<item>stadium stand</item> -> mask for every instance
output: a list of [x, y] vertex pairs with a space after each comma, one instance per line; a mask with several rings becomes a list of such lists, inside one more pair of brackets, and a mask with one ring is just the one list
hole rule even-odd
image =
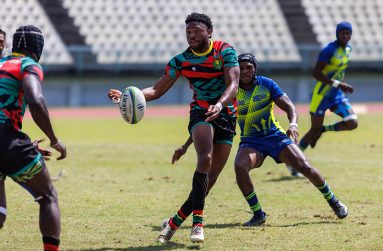
[[319, 41], [323, 46], [332, 41], [335, 40], [335, 27], [337, 23], [346, 20], [353, 24], [353, 37], [351, 43], [353, 48], [352, 59], [354, 61], [383, 61], [383, 35], [382, 31], [383, 23], [383, 1], [381, 0], [348, 1], [338, 0], [302, 0], [303, 5]]
[[80, 32], [86, 39], [86, 43], [92, 46], [93, 52], [97, 53], [99, 63], [142, 63], [149, 62], [153, 63], [166, 62], [173, 56], [185, 49], [187, 45], [184, 32], [184, 21], [187, 15], [194, 11], [206, 13], [213, 19], [214, 29], [213, 38], [221, 39], [234, 45], [239, 52], [251, 51], [256, 53], [259, 61], [274, 61], [295, 62], [301, 60], [298, 51], [279, 6], [276, 0], [247, 0], [237, 1], [225, 0], [217, 1], [175, 0], [161, 1], [153, 0], [139, 1], [129, 0], [85, 0], [81, 1], [73, 0], [63, 0], [64, 7], [68, 9], [76, 24], [80, 28]]
[[45, 38], [45, 48], [41, 58], [41, 62], [47, 64], [69, 64], [73, 63], [73, 60], [65, 45], [56, 30], [53, 26], [42, 7], [37, 0], [7, 0], [2, 2], [2, 20], [1, 28], [7, 32], [7, 38], [8, 46], [7, 50], [10, 50], [12, 45], [12, 34], [20, 25], [32, 24], [38, 26], [43, 31]]

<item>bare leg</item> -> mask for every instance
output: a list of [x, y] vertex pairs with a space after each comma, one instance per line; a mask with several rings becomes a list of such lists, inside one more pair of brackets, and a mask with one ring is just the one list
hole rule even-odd
[[324, 116], [315, 116], [311, 115], [311, 127], [307, 133], [303, 136], [299, 144], [302, 149], [304, 149], [309, 145], [310, 145], [315, 148], [316, 142], [319, 138], [321, 136], [323, 123], [324, 119]]

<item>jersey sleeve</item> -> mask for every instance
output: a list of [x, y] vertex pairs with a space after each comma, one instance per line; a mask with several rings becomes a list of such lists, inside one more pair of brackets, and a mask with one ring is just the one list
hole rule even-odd
[[181, 74], [181, 72], [182, 62], [180, 61], [175, 57], [168, 62], [166, 69], [165, 75], [166, 75], [174, 79], [178, 79], [178, 78]]
[[270, 78], [269, 84], [270, 82], [270, 96], [273, 101], [282, 96], [285, 94], [276, 82], [271, 79]]
[[323, 62], [327, 64], [331, 62], [330, 61], [332, 57], [336, 47], [329, 45], [322, 49], [318, 57], [317, 61], [319, 62]]
[[240, 66], [239, 65], [237, 57], [237, 54], [235, 50], [231, 45], [228, 45], [224, 47], [221, 53], [221, 54], [223, 58], [223, 66], [228, 67]]
[[23, 57], [21, 63], [21, 69], [23, 78], [26, 74], [32, 74], [36, 76], [42, 82], [44, 77], [43, 70], [40, 64], [39, 64], [30, 58], [28, 57]]

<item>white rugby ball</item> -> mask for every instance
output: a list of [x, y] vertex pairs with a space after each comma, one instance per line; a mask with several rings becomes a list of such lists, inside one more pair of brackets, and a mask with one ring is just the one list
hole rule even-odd
[[140, 89], [137, 89], [139, 88], [132, 86], [128, 86], [122, 93], [119, 104], [120, 111], [121, 115], [125, 121], [131, 124], [135, 124], [139, 122], [143, 117], [145, 113], [146, 109], [146, 101], [144, 96]]

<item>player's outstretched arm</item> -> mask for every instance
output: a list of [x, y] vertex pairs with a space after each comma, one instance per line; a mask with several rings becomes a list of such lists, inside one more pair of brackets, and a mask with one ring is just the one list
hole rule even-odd
[[286, 132], [288, 136], [293, 138], [294, 141], [297, 145], [299, 136], [298, 129], [298, 117], [295, 106], [286, 94], [285, 94], [278, 98], [274, 101], [277, 105], [280, 108], [285, 112], [286, 112], [289, 122], [290, 122], [288, 130]]
[[152, 87], [149, 87], [141, 90], [145, 97], [146, 101], [150, 101], [155, 100], [159, 98], [165, 94], [173, 85], [176, 81], [177, 80], [166, 75], [162, 75]]
[[[3, 178], [5, 178], [4, 176], [2, 179], [1, 177], [0, 180], [0, 229], [2, 228], [5, 222], [6, 218], [6, 202], [5, 185], [5, 181]], [[2, 175], [1, 173], [0, 175]]]
[[189, 147], [193, 141], [191, 136], [189, 136], [189, 137], [185, 143], [180, 147], [176, 149], [173, 155], [172, 160], [172, 164], [173, 164], [180, 159], [180, 157], [184, 155]]
[[239, 75], [240, 71], [238, 66], [233, 66], [235, 67], [224, 67], [224, 74], [226, 86], [227, 86], [224, 92], [221, 97], [215, 105], [211, 105], [208, 109], [207, 113], [206, 114], [207, 118], [206, 121], [211, 121], [217, 118], [221, 110], [232, 100], [236, 97], [238, 91], [239, 79]]
[[49, 116], [48, 110], [45, 101], [45, 99], [42, 93], [41, 83], [38, 77], [34, 74], [26, 74], [23, 79], [22, 83], [26, 101], [27, 101], [33, 119], [37, 125], [45, 134], [49, 138], [50, 142], [50, 146], [62, 154], [56, 159], [60, 160], [66, 158], [66, 146], [56, 136], [53, 130]]

